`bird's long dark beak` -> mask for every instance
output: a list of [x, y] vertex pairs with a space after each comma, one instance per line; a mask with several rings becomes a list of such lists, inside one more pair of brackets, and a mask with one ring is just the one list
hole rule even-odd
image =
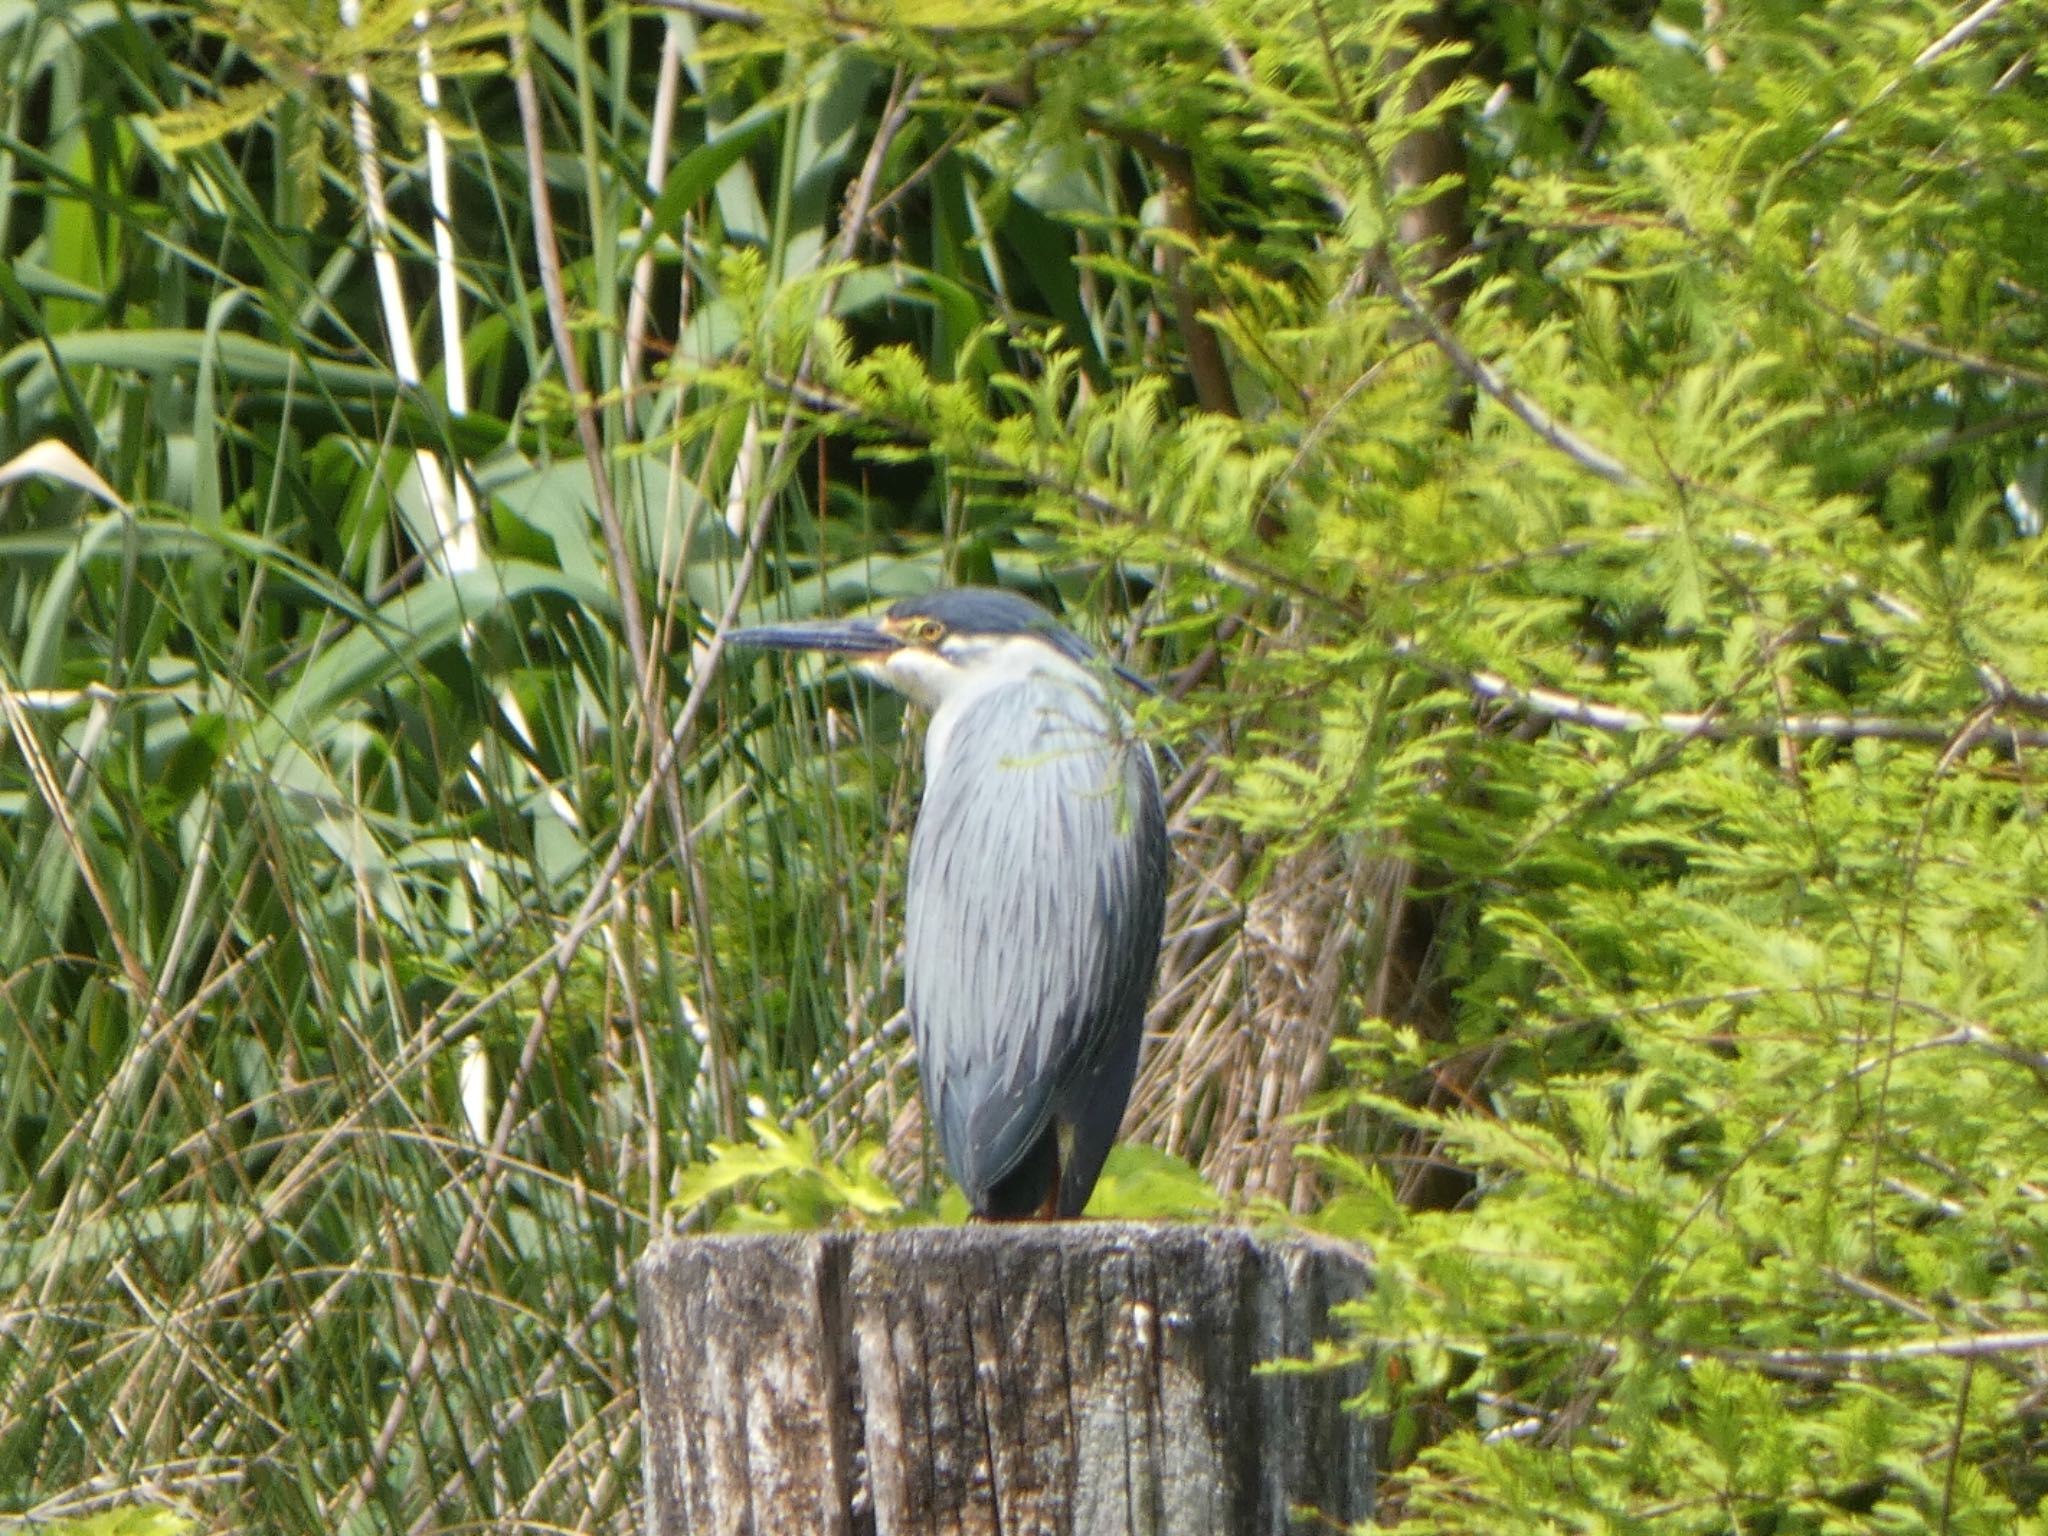
[[817, 651], [853, 655], [873, 655], [897, 650], [902, 642], [884, 630], [872, 617], [802, 621], [732, 630], [726, 635], [727, 644], [794, 651]]

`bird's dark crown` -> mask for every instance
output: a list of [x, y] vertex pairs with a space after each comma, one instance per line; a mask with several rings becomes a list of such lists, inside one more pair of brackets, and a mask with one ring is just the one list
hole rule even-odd
[[942, 634], [981, 637], [1027, 635], [1039, 638], [1075, 660], [1088, 660], [1095, 654], [1085, 642], [1061, 625], [1047, 609], [1015, 592], [989, 587], [965, 586], [939, 589], [895, 602], [887, 611], [883, 624], [893, 632], [902, 633], [918, 620], [930, 620], [943, 627]]

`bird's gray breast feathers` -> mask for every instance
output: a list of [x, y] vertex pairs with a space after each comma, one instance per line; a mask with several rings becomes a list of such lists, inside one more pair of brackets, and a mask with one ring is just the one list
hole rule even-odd
[[1092, 686], [1036, 675], [1009, 682], [953, 704], [943, 754], [933, 763], [912, 840], [906, 932], [907, 1001], [920, 1060], [949, 1162], [970, 1189], [1003, 1178], [1036, 1141], [1063, 1095], [1099, 1066], [1109, 1045], [1140, 1028], [1157, 950], [1167, 844], [1149, 755]]

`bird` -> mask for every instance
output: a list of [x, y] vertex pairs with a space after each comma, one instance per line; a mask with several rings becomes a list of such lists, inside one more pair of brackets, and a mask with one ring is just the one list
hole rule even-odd
[[904, 997], [927, 1110], [946, 1164], [979, 1220], [1075, 1219], [1086, 1207], [1129, 1103], [1162, 939], [1170, 856], [1163, 801], [1152, 757], [1118, 704], [1116, 680], [1140, 681], [1104, 659], [1036, 602], [1006, 589], [960, 585], [901, 600], [874, 616], [788, 622], [729, 631], [729, 645], [834, 654], [925, 710], [924, 789], [911, 837], [904, 902]]

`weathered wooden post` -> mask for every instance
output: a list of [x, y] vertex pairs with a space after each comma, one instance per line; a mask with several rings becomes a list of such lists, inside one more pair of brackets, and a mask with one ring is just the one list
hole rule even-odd
[[1369, 1517], [1373, 1468], [1368, 1422], [1340, 1406], [1364, 1384], [1357, 1369], [1304, 1375], [1254, 1372], [1265, 1361], [1303, 1356], [1332, 1330], [1330, 1306], [1364, 1292], [1367, 1270], [1355, 1252], [1302, 1240], [1263, 1240], [1239, 1229], [1074, 1223], [1033, 1227], [929, 1228], [880, 1233], [688, 1238], [658, 1242], [639, 1265], [640, 1364], [650, 1536], [884, 1536], [943, 1532], [966, 1536], [1251, 1536], [1334, 1528]]

